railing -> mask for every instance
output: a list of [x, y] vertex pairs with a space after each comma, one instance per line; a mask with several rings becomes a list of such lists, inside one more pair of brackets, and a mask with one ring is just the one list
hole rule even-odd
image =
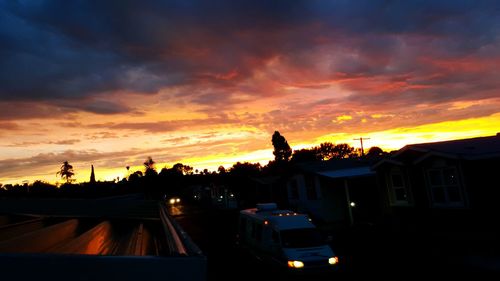
[[167, 239], [169, 242], [171, 254], [185, 255], [190, 256], [202, 256], [203, 254], [197, 245], [193, 242], [189, 236], [178, 224], [168, 213], [166, 205], [162, 202], [159, 203], [160, 213], [160, 217], [165, 228], [165, 233], [167, 233]]

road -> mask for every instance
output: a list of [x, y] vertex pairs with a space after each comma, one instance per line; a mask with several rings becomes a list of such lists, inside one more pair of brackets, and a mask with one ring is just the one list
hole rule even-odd
[[232, 210], [220, 210], [208, 209], [192, 206], [178, 206], [176, 207], [171, 207], [171, 213], [176, 220], [202, 250], [207, 257], [208, 263], [208, 276], [207, 280], [276, 280], [282, 279], [285, 274], [288, 280], [330, 280], [334, 279], [349, 280], [349, 275], [342, 271], [312, 274], [313, 273], [296, 275], [287, 273], [280, 269], [272, 268], [264, 264], [245, 253], [240, 251], [235, 245], [236, 226], [238, 214], [238, 211]]
[[[288, 275], [286, 280], [404, 280], [412, 276], [442, 274], [458, 276], [464, 273], [476, 272], [474, 270], [456, 262], [454, 256], [433, 253], [429, 248], [429, 241], [418, 240], [418, 237], [410, 237], [402, 233], [378, 233], [372, 229], [356, 229], [336, 234], [331, 245], [335, 252], [340, 256], [341, 266], [337, 272], [303, 275]], [[238, 211], [232, 210], [219, 210], [183, 205], [171, 207], [171, 213], [177, 221], [204, 253], [207, 257], [208, 263], [208, 280], [278, 280], [283, 279], [284, 272], [268, 267], [249, 256], [239, 251], [235, 244], [236, 227]]]

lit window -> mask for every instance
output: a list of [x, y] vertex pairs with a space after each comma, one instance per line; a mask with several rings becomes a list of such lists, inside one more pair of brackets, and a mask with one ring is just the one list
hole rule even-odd
[[406, 182], [402, 172], [398, 169], [397, 171], [396, 169], [392, 171], [391, 172], [389, 176], [389, 185], [391, 193], [392, 201], [393, 204], [408, 204], [409, 202], [409, 198], [406, 185]]
[[436, 169], [431, 169], [427, 170], [427, 176], [431, 198], [433, 206], [442, 207], [459, 207], [464, 206], [464, 201], [460, 186], [456, 168], [452, 167], [446, 167], [442, 168]]

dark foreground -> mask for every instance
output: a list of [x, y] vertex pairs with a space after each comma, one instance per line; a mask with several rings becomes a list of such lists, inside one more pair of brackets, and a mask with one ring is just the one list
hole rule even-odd
[[[474, 273], [474, 280], [499, 280], [500, 262], [496, 250], [488, 251], [497, 248], [491, 241], [498, 241], [498, 237], [475, 237], [475, 233], [440, 233], [431, 236], [423, 231], [398, 231], [369, 226], [335, 228], [320, 226], [321, 230], [334, 238], [330, 245], [341, 261], [336, 271], [316, 273], [295, 273], [267, 266], [239, 249], [235, 243], [235, 239], [238, 210], [222, 210], [192, 205], [183, 205], [163, 207], [183, 229], [200, 248], [205, 256], [186, 257], [166, 253], [157, 242], [166, 237], [165, 225], [159, 217], [157, 201], [149, 201], [130, 196], [96, 200], [0, 200], [0, 280], [31, 280], [35, 279], [68, 280], [250, 280], [386, 280], [431, 279], [435, 276], [462, 277], [466, 273]], [[466, 239], [473, 238], [474, 243], [463, 244]], [[449, 237], [460, 238], [455, 241]], [[20, 216], [11, 213], [24, 214]]]
[[288, 280], [403, 280], [414, 279], [420, 276], [460, 276], [471, 273], [475, 273], [475, 280], [487, 280], [494, 276], [499, 276], [500, 264], [493, 256], [480, 257], [460, 254], [459, 246], [455, 250], [444, 248], [445, 243], [440, 243], [417, 233], [390, 232], [370, 227], [356, 227], [342, 230], [330, 231], [334, 238], [331, 244], [332, 248], [340, 257], [341, 264], [336, 271], [323, 273], [291, 274], [282, 270], [269, 267], [238, 249], [235, 244], [236, 225], [238, 214], [238, 210], [219, 210], [185, 206], [171, 208], [172, 212], [176, 213], [175, 218], [208, 257], [208, 280], [283, 280], [284, 276]]
[[185, 240], [175, 223], [168, 215], [164, 204], [155, 200], [145, 200], [138, 195], [95, 199], [10, 199], [0, 198], [0, 280], [76, 280], [118, 280], [122, 281], [151, 280], [201, 281], [206, 280], [206, 259], [189, 241]]

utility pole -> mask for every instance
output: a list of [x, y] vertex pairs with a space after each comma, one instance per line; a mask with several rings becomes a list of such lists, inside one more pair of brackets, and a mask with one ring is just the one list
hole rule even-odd
[[361, 149], [362, 155], [363, 157], [364, 155], [363, 140], [367, 140], [371, 138], [365, 138], [361, 137], [357, 139], [352, 139], [355, 140], [359, 140], [361, 145]]

